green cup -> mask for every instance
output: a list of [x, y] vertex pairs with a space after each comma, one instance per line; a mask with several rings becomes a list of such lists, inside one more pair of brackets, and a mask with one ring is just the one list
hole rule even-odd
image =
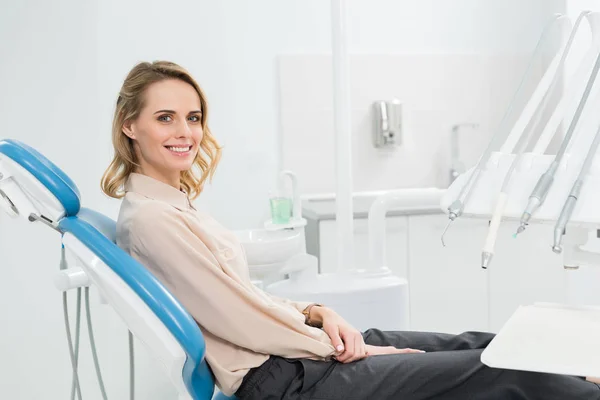
[[271, 197], [270, 200], [271, 217], [274, 224], [289, 224], [292, 216], [292, 199], [285, 197]]

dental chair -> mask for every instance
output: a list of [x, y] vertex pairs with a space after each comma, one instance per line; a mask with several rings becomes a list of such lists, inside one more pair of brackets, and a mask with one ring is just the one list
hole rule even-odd
[[[214, 376], [204, 358], [205, 344], [202, 334], [196, 322], [168, 290], [143, 266], [116, 245], [116, 223], [111, 219], [92, 210], [81, 208], [81, 197], [78, 189], [71, 179], [55, 165], [34, 149], [18, 141], [9, 139], [0, 141], [0, 205], [11, 217], [22, 217], [31, 222], [39, 221], [62, 234], [64, 248], [77, 259], [77, 267], [61, 271], [65, 288], [74, 288], [94, 285], [100, 295], [120, 316], [130, 331], [164, 367], [179, 396], [179, 400], [212, 400], [215, 390]], [[218, 400], [235, 399], [218, 392], [214, 398]]]

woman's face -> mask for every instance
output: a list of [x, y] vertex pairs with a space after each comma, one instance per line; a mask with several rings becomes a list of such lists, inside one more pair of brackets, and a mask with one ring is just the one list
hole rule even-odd
[[199, 145], [203, 137], [201, 104], [199, 95], [193, 87], [184, 81], [173, 79], [168, 79], [150, 85], [145, 92], [144, 107], [137, 118], [124, 124], [123, 132], [132, 139], [139, 163], [138, 172], [149, 176], [180, 189], [180, 172], [191, 168], [199, 149]]

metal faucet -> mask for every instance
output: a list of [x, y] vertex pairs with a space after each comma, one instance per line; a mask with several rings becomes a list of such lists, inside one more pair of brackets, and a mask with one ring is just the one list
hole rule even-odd
[[456, 180], [461, 173], [465, 172], [464, 164], [460, 161], [459, 148], [459, 130], [463, 127], [468, 127], [474, 129], [478, 128], [480, 124], [472, 123], [460, 123], [452, 126], [450, 140], [451, 153], [450, 172], [450, 184]]

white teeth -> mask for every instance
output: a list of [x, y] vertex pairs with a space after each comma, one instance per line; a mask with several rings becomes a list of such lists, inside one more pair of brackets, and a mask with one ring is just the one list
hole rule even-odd
[[189, 151], [190, 147], [176, 147], [168, 146], [167, 148], [172, 151], [176, 152], [180, 152], [181, 153]]

